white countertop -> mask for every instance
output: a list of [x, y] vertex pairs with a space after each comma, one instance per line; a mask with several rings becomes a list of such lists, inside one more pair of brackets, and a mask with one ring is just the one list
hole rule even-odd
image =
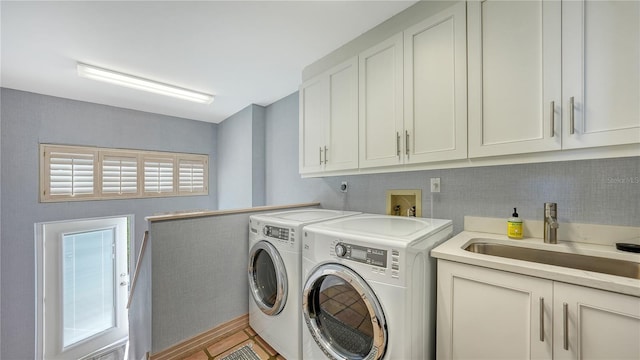
[[465, 247], [476, 239], [490, 239], [495, 243], [546, 250], [640, 262], [640, 254], [616, 250], [615, 245], [606, 245], [574, 242], [568, 241], [558, 241], [558, 244], [545, 244], [541, 238], [526, 238], [519, 240], [510, 239], [505, 235], [473, 231], [464, 231], [430, 251], [431, 255], [436, 258], [501, 270], [542, 278], [606, 290], [640, 297], [640, 280], [619, 276], [556, 266], [476, 253], [464, 250]]

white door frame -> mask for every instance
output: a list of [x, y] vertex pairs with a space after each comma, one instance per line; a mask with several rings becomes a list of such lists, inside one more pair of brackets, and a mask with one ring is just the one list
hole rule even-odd
[[[45, 339], [45, 333], [47, 326], [45, 319], [45, 312], [47, 308], [45, 301], [45, 274], [51, 270], [46, 263], [45, 249], [46, 237], [47, 232], [56, 230], [62, 226], [71, 226], [70, 230], [64, 232], [79, 232], [90, 229], [102, 229], [114, 226], [103, 226], [100, 222], [109, 221], [113, 222], [119, 219], [126, 219], [125, 224], [115, 225], [118, 231], [128, 232], [130, 245], [125, 244], [125, 249], [117, 249], [121, 254], [124, 250], [125, 259], [123, 259], [124, 269], [114, 269], [120, 273], [125, 272], [127, 277], [118, 277], [117, 282], [126, 281], [127, 285], [130, 281], [127, 269], [130, 263], [126, 260], [127, 247], [133, 245], [133, 239], [134, 215], [122, 215], [96, 218], [82, 219], [35, 223], [35, 243], [36, 305], [36, 347], [35, 351], [36, 359], [43, 359], [45, 355], [45, 348], [51, 338]], [[123, 311], [118, 310], [116, 321], [118, 331], [109, 331], [106, 340], [106, 345], [121, 340], [124, 329], [128, 334], [128, 315], [126, 311], [126, 306], [128, 295], [127, 290], [117, 298], [118, 307], [122, 306]], [[67, 357], [78, 358], [88, 354], [80, 354], [82, 341], [79, 346], [73, 345], [65, 351]], [[55, 270], [60, 271], [55, 278], [60, 278], [62, 270]], [[53, 301], [59, 303], [59, 299]], [[63, 312], [58, 308], [59, 313]], [[58, 352], [58, 356], [63, 355]], [[60, 254], [56, 255], [59, 259]]]

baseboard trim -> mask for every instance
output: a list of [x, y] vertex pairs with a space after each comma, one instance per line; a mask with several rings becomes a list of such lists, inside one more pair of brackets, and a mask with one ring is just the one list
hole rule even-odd
[[228, 334], [236, 332], [249, 326], [249, 320], [248, 313], [202, 333], [175, 345], [169, 348], [154, 354], [149, 357], [150, 360], [174, 360], [183, 358], [187, 354], [195, 352], [210, 344], [214, 343], [223, 338]]

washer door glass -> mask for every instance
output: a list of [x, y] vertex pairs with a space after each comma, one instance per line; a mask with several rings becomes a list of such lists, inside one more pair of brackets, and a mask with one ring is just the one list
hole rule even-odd
[[385, 318], [381, 307], [373, 291], [363, 279], [351, 269], [339, 264], [326, 264], [315, 268], [311, 273], [306, 282], [303, 291], [303, 312], [307, 326], [312, 336], [318, 345], [330, 359], [380, 359], [384, 355], [388, 338]]
[[262, 240], [255, 244], [250, 251], [248, 274], [250, 292], [256, 304], [262, 312], [268, 315], [276, 315], [281, 312], [285, 305], [287, 294], [287, 276], [284, 264], [280, 255], [273, 245], [266, 241]]

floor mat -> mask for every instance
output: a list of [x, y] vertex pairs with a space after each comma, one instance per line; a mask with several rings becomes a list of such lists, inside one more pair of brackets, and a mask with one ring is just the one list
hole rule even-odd
[[260, 360], [260, 358], [253, 350], [250, 344], [242, 346], [233, 352], [220, 359], [221, 360]]

